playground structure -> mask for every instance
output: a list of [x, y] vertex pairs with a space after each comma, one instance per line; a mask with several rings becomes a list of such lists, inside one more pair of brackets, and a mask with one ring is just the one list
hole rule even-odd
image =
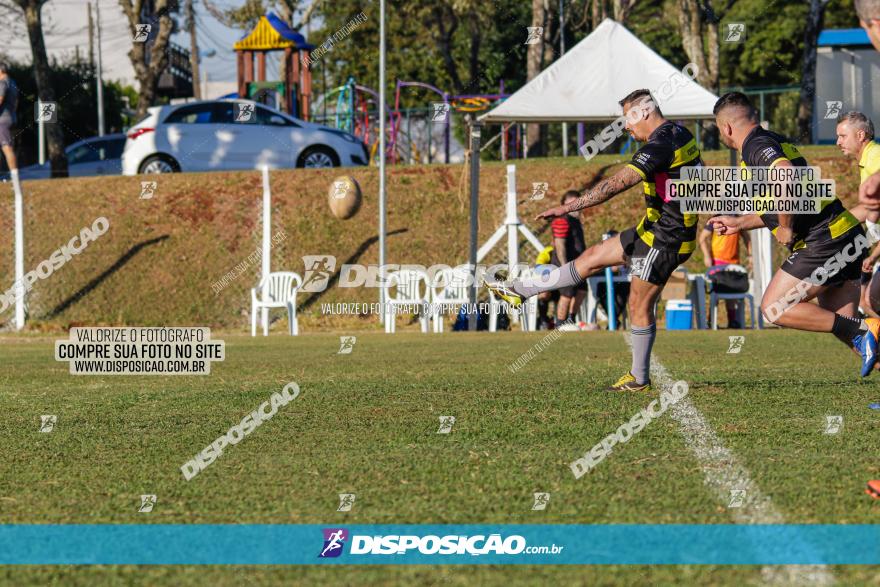
[[[475, 95], [451, 95], [436, 87], [422, 82], [397, 80], [393, 110], [386, 106], [386, 160], [390, 163], [431, 163], [442, 154], [443, 163], [451, 163], [452, 128], [454, 115], [484, 112], [502, 101], [508, 96], [503, 91], [503, 82], [499, 94]], [[312, 108], [312, 118], [358, 136], [369, 146], [372, 160], [376, 158], [378, 147], [378, 93], [373, 89], [356, 83], [355, 78], [349, 78], [345, 84], [328, 90], [314, 101]], [[402, 108], [401, 97], [403, 88], [421, 88], [437, 94], [439, 100], [421, 108]], [[514, 153], [518, 153], [521, 144], [519, 128], [512, 128], [509, 133], [514, 145]], [[506, 139], [502, 144], [502, 153], [505, 157], [509, 150]], [[334, 108], [328, 109], [329, 104], [335, 104]], [[439, 128], [441, 136], [436, 137]], [[435, 147], [442, 142], [442, 148]]]
[[[396, 144], [399, 139], [399, 132], [401, 120], [400, 103], [401, 89], [405, 87], [419, 87], [437, 93], [443, 101], [432, 105], [430, 115], [432, 124], [436, 122], [443, 124], [443, 132], [445, 163], [449, 163], [450, 155], [450, 137], [451, 129], [450, 98], [448, 94], [433, 85], [421, 82], [397, 80], [394, 101], [395, 105], [391, 139], [392, 144]], [[410, 117], [407, 113], [407, 137], [411, 139], [412, 135]], [[397, 151], [393, 150], [391, 159], [391, 163], [397, 163]]]
[[[269, 12], [260, 19], [252, 31], [233, 45], [237, 56], [237, 92], [239, 97], [264, 102], [274, 91], [280, 98], [278, 107], [290, 114], [307, 121], [310, 113], [311, 74], [308, 64], [309, 55], [314, 46], [309, 44], [303, 36], [292, 29], [283, 21], [273, 13]], [[266, 54], [273, 51], [284, 51], [280, 68], [282, 75], [282, 80], [266, 80]], [[254, 62], [256, 56], [256, 68]]]

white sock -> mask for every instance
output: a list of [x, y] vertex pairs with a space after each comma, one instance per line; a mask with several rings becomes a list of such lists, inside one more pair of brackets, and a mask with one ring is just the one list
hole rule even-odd
[[869, 243], [872, 245], [880, 240], [880, 224], [871, 221], [866, 219], [866, 232], [868, 237]]
[[10, 172], [11, 179], [14, 181], [18, 180], [18, 170], [16, 169], [11, 169]]

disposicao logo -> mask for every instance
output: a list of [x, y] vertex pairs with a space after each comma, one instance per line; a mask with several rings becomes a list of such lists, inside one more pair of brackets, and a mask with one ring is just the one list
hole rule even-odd
[[319, 555], [319, 558], [331, 558], [338, 557], [342, 554], [344, 545], [349, 535], [347, 530], [339, 528], [332, 528], [328, 529], [323, 529], [324, 540], [323, 544], [323, 548]]

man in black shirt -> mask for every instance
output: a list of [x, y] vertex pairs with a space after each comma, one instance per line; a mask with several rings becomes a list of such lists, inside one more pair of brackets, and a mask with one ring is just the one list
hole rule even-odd
[[633, 138], [646, 144], [635, 153], [630, 163], [610, 177], [599, 182], [577, 199], [539, 214], [538, 218], [550, 219], [600, 204], [642, 182], [647, 211], [638, 225], [587, 249], [575, 259], [552, 271], [541, 282], [523, 281], [486, 283], [495, 295], [517, 307], [526, 298], [547, 291], [575, 285], [604, 268], [629, 263], [632, 277], [629, 301], [633, 358], [631, 370], [607, 389], [614, 391], [644, 391], [650, 389], [649, 369], [650, 355], [656, 333], [654, 305], [672, 272], [691, 255], [696, 246], [697, 215], [682, 213], [680, 204], [666, 195], [666, 179], [679, 179], [681, 168], [689, 166], [701, 166], [700, 152], [691, 133], [685, 128], [665, 119], [649, 91], [642, 88], [631, 93], [619, 102], [626, 116], [625, 128]]
[[[820, 212], [807, 214], [751, 214], [740, 216], [717, 216], [709, 220], [720, 234], [735, 234], [741, 231], [764, 227], [769, 228], [779, 243], [792, 252], [768, 285], [762, 300], [762, 311], [767, 320], [777, 325], [809, 331], [830, 332], [862, 356], [861, 376], [868, 376], [876, 363], [877, 342], [880, 337], [880, 320], [869, 318], [864, 320], [857, 317], [860, 288], [861, 263], [867, 249], [867, 241], [858, 218], [846, 209], [838, 199], [823, 202]], [[740, 150], [744, 167], [782, 168], [807, 166], [806, 160], [797, 149], [782, 136], [765, 130], [758, 125], [757, 113], [745, 95], [737, 91], [721, 96], [714, 109], [721, 139], [728, 147]], [[817, 297], [818, 305], [808, 302]]]

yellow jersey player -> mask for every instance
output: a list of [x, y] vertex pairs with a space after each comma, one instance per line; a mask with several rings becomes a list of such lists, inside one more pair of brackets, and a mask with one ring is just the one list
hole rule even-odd
[[[870, 118], [860, 112], [852, 111], [840, 116], [836, 129], [837, 145], [845, 155], [857, 161], [860, 175], [860, 184], [865, 182], [869, 177], [880, 170], [880, 146], [874, 140], [874, 125]], [[862, 265], [860, 306], [867, 315], [876, 318], [880, 317], [873, 307], [869, 294], [874, 264], [880, 257], [880, 245], [878, 245], [864, 261]], [[880, 227], [877, 223], [880, 212], [876, 211], [871, 212], [865, 211], [867, 234], [872, 243], [880, 241]]]

